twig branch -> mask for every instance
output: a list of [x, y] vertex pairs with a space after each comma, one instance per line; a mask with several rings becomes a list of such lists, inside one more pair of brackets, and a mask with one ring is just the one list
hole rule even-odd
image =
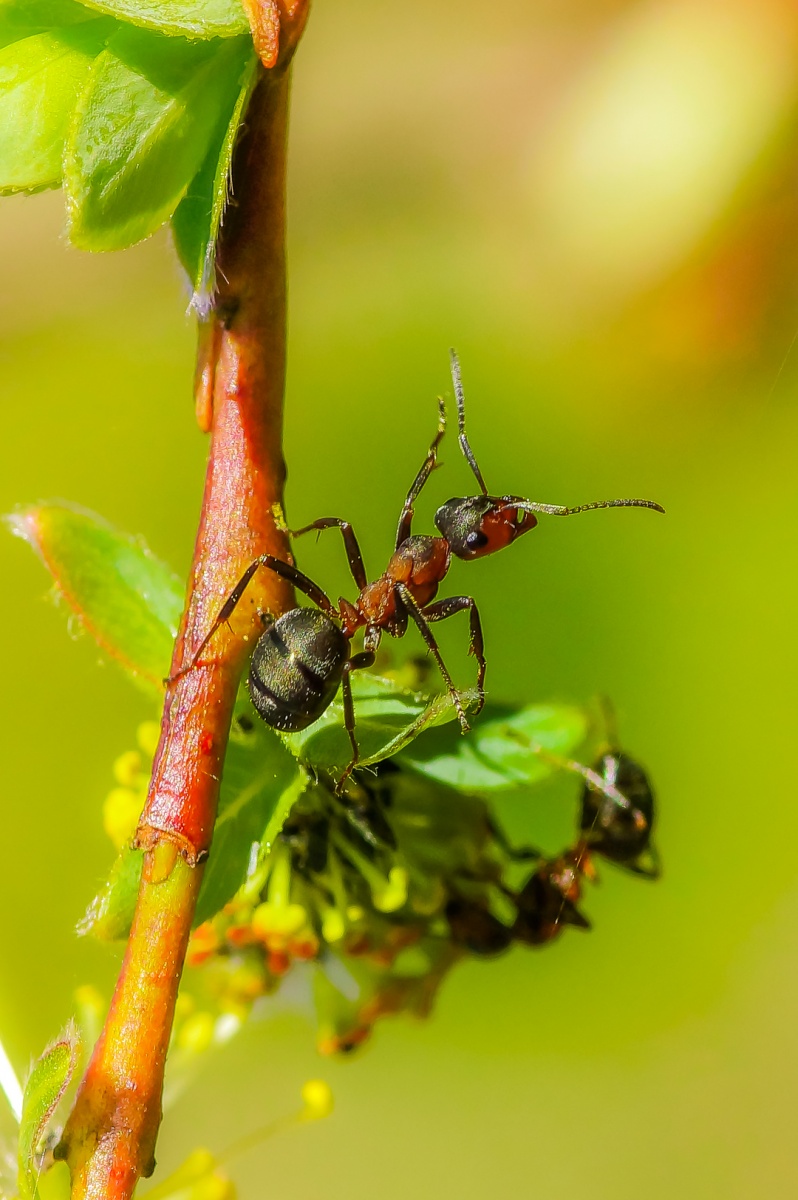
[[[223, 761], [239, 679], [251, 645], [261, 630], [260, 613], [278, 614], [293, 606], [292, 590], [277, 576], [262, 571], [239, 606], [232, 627], [221, 627], [196, 668], [178, 677], [168, 688], [150, 790], [136, 838], [146, 855], [133, 928], [107, 1020], [81, 1085], [58, 1152], [71, 1166], [73, 1200], [122, 1200], [131, 1196], [139, 1177], [153, 1171], [166, 1055], [184, 955], [215, 820]], [[275, 67], [264, 73], [254, 93], [234, 160], [232, 193], [218, 252], [219, 295], [210, 323], [201, 333], [197, 378], [198, 411], [211, 426], [212, 438], [203, 502], [186, 603], [172, 662], [173, 675], [191, 658], [235, 581], [254, 558], [267, 552], [286, 559], [289, 545], [275, 522], [274, 506], [281, 503], [285, 471], [281, 447], [286, 333], [285, 214], [285, 162], [290, 58], [306, 18], [306, 0], [280, 5], [280, 52]]]

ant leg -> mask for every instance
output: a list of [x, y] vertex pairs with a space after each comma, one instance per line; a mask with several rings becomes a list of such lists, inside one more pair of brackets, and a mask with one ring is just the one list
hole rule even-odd
[[352, 758], [336, 785], [335, 794], [340, 795], [347, 780], [359, 761], [359, 748], [355, 735], [355, 715], [350, 676], [353, 671], [369, 667], [375, 662], [375, 653], [368, 650], [354, 656], [345, 664], [342, 679], [342, 695], [344, 714], [344, 723], [350, 742], [352, 750]]
[[323, 590], [295, 567], [268, 554], [264, 554], [253, 561], [242, 575], [220, 610], [209, 631], [203, 639], [187, 665], [182, 667], [168, 678], [166, 682], [171, 683], [195, 667], [201, 654], [221, 624], [228, 621], [241, 599], [248, 585], [260, 566], [276, 573], [306, 595], [330, 617], [338, 617], [337, 610]]
[[424, 614], [405, 585], [400, 583], [396, 588], [402, 603], [418, 628], [428, 648], [435, 659], [448, 690], [458, 716], [462, 732], [467, 733], [470, 729], [458, 692], [441, 656], [440, 651]]
[[509, 729], [510, 735], [550, 765], [560, 770], [568, 771], [583, 778], [591, 790], [600, 794], [625, 810], [634, 810], [634, 807], [627, 797], [595, 771], [581, 762], [564, 758], [549, 751], [517, 730]]
[[415, 502], [433, 470], [437, 467], [437, 451], [446, 429], [446, 414], [444, 400], [439, 397], [439, 423], [437, 433], [431, 444], [424, 462], [415, 479], [407, 495], [399, 520], [395, 546], [396, 550], [410, 536]]
[[450, 349], [451, 374], [456, 398], [458, 414], [459, 442], [462, 451], [477, 480], [483, 495], [488, 494], [483, 477], [467, 438], [465, 430], [465, 404], [458, 357], [454, 349]]
[[287, 530], [291, 537], [297, 537], [314, 530], [319, 531], [330, 528], [340, 528], [351, 572], [358, 589], [362, 590], [368, 582], [360, 548], [352, 527], [350, 523], [337, 518], [330, 517], [317, 520], [308, 525], [297, 530]]
[[475, 712], [479, 713], [485, 704], [484, 682], [486, 667], [486, 661], [484, 653], [484, 644], [480, 617], [474, 598], [467, 596], [459, 596], [445, 599], [426, 606], [421, 610], [424, 617], [429, 621], [438, 621], [443, 620], [456, 613], [468, 609], [470, 613], [470, 639], [469, 654], [476, 656], [478, 667], [477, 689], [478, 693], [478, 704]]

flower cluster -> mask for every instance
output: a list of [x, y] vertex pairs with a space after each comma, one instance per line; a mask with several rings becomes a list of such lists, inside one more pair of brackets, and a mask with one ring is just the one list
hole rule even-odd
[[[605, 754], [592, 770], [583, 767], [584, 786], [579, 824], [574, 843], [552, 859], [533, 848], [511, 848], [483, 800], [445, 787], [388, 761], [372, 777], [361, 773], [340, 797], [324, 777], [308, 788], [292, 811], [273, 847], [225, 910], [193, 932], [186, 964], [203, 970], [203, 988], [217, 1010], [244, 1017], [257, 998], [274, 992], [295, 963], [312, 962], [320, 1052], [349, 1052], [365, 1040], [379, 1017], [392, 1013], [428, 1014], [441, 982], [454, 964], [468, 955], [493, 956], [516, 944], [540, 948], [559, 936], [567, 926], [590, 928], [579, 906], [584, 881], [594, 879], [593, 855], [600, 854], [640, 874], [656, 875], [648, 865], [654, 801], [645, 774], [623, 754]], [[632, 801], [620, 791], [619, 783], [636, 790]]]
[[105, 832], [118, 851], [127, 845], [135, 831], [146, 797], [152, 761], [158, 742], [160, 730], [156, 722], [148, 721], [140, 724], [137, 730], [137, 749], [127, 751], [114, 760], [113, 771], [116, 785], [106, 797], [103, 807], [103, 825]]

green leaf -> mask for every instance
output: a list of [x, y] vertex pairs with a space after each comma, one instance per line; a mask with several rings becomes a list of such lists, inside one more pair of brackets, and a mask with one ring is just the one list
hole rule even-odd
[[305, 774], [274, 732], [259, 722], [243, 740], [231, 738], [225, 760], [219, 807], [210, 855], [199, 896], [194, 923], [199, 924], [216, 914], [235, 894], [245, 881], [252, 861], [261, 844], [270, 845], [279, 832], [293, 804], [305, 788], [307, 781]]
[[26, 37], [0, 49], [0, 190], [5, 192], [32, 191], [58, 186], [61, 182], [63, 149], [76, 100], [87, 79], [93, 60], [100, 52], [115, 25], [105, 20], [93, 21]]
[[78, 934], [82, 936], [90, 934], [101, 941], [110, 942], [126, 938], [130, 931], [138, 893], [143, 863], [143, 851], [126, 846], [118, 855], [104, 884], [89, 906], [77, 929]]
[[[294, 802], [307, 785], [305, 774], [274, 733], [258, 721], [249, 735], [232, 735], [226, 756], [218, 812], [210, 856], [203, 880], [194, 921], [195, 926], [214, 916], [245, 882], [253, 857], [253, 848], [270, 845], [278, 833]], [[143, 853], [127, 846], [119, 855], [104, 886], [91, 904], [78, 930], [107, 942], [127, 937], [133, 916], [140, 879]]]
[[[356, 736], [360, 750], [360, 763], [364, 766], [378, 762], [397, 753], [427, 729], [455, 720], [457, 714], [448, 693], [431, 698], [402, 688], [393, 681], [365, 672], [352, 675], [352, 683], [356, 723]], [[339, 696], [318, 721], [302, 732], [282, 735], [285, 742], [296, 756], [312, 767], [336, 771], [344, 769], [351, 759], [351, 747], [344, 725], [342, 701]], [[464, 692], [459, 694], [465, 708], [476, 703], [476, 692]]]
[[130, 23], [168, 35], [205, 39], [214, 38], [227, 38], [249, 31], [248, 21], [240, 0], [85, 0], [91, 7]]
[[139, 540], [120, 533], [97, 516], [81, 508], [53, 502], [20, 511], [7, 519], [13, 532], [28, 541], [36, 549], [55, 580], [58, 590], [99, 645], [146, 686], [162, 692], [162, 681], [169, 669], [172, 648], [183, 603], [183, 589], [178, 579]]
[[44, 1132], [76, 1069], [80, 1048], [80, 1040], [76, 1027], [71, 1023], [58, 1040], [51, 1044], [34, 1064], [25, 1085], [18, 1146], [18, 1184], [20, 1200], [33, 1200], [37, 1195], [37, 1183], [38, 1169], [35, 1162], [35, 1152]]
[[253, 51], [232, 111], [225, 111], [205, 162], [173, 215], [172, 226], [176, 249], [181, 262], [189, 276], [193, 291], [192, 305], [203, 316], [207, 315], [213, 295], [216, 244], [228, 198], [231, 165], [237, 135], [259, 72], [259, 62]]
[[590, 725], [584, 710], [571, 706], [547, 704], [530, 706], [521, 710], [478, 721], [470, 734], [462, 738], [453, 737], [450, 730], [437, 730], [417, 741], [402, 753], [402, 761], [423, 775], [465, 791], [498, 789], [537, 782], [552, 773], [557, 766], [538, 753], [539, 749], [557, 756], [569, 756], [586, 738]]
[[95, 62], [77, 108], [66, 150], [64, 176], [69, 212], [71, 241], [81, 248], [100, 251], [124, 248], [151, 235], [172, 215], [205, 160], [222, 111], [229, 112], [252, 60], [251, 39], [191, 43], [181, 38], [166, 39], [128, 28], [120, 30]]
[[36, 34], [60, 30], [68, 26], [96, 20], [97, 14], [74, 0], [0, 0], [0, 47]]

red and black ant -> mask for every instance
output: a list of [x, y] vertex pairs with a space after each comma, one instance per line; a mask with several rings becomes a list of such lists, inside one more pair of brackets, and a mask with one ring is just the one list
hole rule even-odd
[[[564, 516], [604, 507], [643, 507], [665, 511], [653, 501], [634, 499], [602, 501], [573, 508], [535, 503], [517, 496], [490, 496], [465, 433], [465, 408], [457, 355], [451, 350], [452, 373], [458, 409], [459, 443], [481, 489], [481, 496], [451, 499], [438, 509], [434, 519], [441, 536], [412, 535], [414, 505], [437, 463], [437, 451], [446, 429], [445, 405], [439, 400], [439, 426], [422, 465], [408, 493], [399, 520], [394, 551], [383, 574], [369, 583], [357, 538], [350, 523], [335, 517], [322, 518], [291, 533], [295, 536], [336, 527], [341, 533], [352, 576], [359, 590], [354, 603], [341, 597], [337, 607], [320, 587], [292, 564], [265, 553], [251, 563], [232, 591], [186, 669], [192, 668], [219, 626], [230, 618], [255, 572], [263, 566], [286, 579], [316, 605], [318, 610], [297, 606], [267, 626], [254, 648], [248, 681], [252, 703], [265, 723], [284, 732], [307, 728], [325, 712], [341, 685], [345, 724], [353, 755], [337, 786], [341, 788], [359, 760], [351, 682], [351, 672], [372, 666], [384, 632], [399, 639], [413, 621], [438, 665], [464, 733], [470, 729], [460, 696], [441, 655], [430, 625], [467, 609], [470, 622], [470, 653], [477, 658], [477, 714], [483, 706], [486, 664], [481, 624], [474, 598], [461, 595], [434, 600], [454, 556], [467, 560], [496, 552], [538, 524], [535, 512]], [[364, 631], [363, 651], [352, 655], [351, 641], [361, 627]]]

